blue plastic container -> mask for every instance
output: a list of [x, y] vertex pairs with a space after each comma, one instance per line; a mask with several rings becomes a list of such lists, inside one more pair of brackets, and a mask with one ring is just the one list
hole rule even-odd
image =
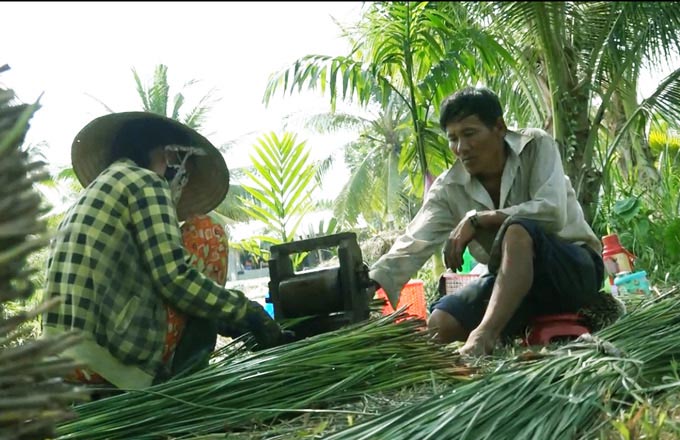
[[637, 271], [639, 272], [620, 274], [614, 280], [619, 295], [632, 294], [639, 294], [650, 295], [650, 288], [649, 283], [646, 277], [646, 271]]
[[267, 301], [269, 298], [269, 292], [268, 292], [265, 298], [265, 302], [263, 307], [266, 312], [273, 318], [274, 318], [274, 307], [272, 303], [267, 302]]

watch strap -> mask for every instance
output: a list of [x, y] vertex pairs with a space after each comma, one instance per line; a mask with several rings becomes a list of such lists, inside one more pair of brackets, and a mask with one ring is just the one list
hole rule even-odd
[[470, 222], [470, 223], [473, 227], [476, 230], [480, 228], [480, 224], [478, 215], [476, 211], [467, 216]]

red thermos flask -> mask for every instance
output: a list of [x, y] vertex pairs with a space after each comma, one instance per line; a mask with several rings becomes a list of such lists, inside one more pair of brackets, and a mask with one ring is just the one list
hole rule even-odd
[[618, 273], [625, 272], [633, 272], [635, 256], [629, 251], [622, 247], [616, 234], [605, 235], [602, 239], [603, 247], [602, 255], [605, 268], [609, 277], [610, 285], [614, 285], [614, 278]]

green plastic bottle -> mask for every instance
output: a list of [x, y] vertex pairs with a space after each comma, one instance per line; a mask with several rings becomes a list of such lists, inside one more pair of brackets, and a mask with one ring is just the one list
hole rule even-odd
[[477, 263], [467, 247], [466, 248], [463, 255], [463, 262], [462, 269], [457, 273], [461, 273], [465, 274], [468, 273], [475, 267]]

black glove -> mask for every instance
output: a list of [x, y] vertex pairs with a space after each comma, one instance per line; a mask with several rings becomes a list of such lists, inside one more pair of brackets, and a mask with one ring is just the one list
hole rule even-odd
[[298, 338], [295, 332], [291, 330], [282, 330], [281, 335], [281, 340], [279, 345], [284, 345], [298, 340]]
[[266, 318], [262, 317], [262, 321], [254, 322], [251, 326], [251, 332], [253, 335], [257, 345], [252, 349], [255, 351], [275, 347], [283, 343], [283, 332], [279, 325], [265, 312]]
[[249, 300], [246, 308], [246, 312], [242, 319], [238, 321], [228, 322], [220, 322], [218, 326], [218, 333], [223, 336], [228, 336], [234, 338], [249, 332], [253, 335], [257, 346], [252, 349], [259, 350], [273, 347], [290, 342], [295, 338], [294, 333], [282, 330], [276, 321], [273, 320], [260, 304], [255, 301]]

